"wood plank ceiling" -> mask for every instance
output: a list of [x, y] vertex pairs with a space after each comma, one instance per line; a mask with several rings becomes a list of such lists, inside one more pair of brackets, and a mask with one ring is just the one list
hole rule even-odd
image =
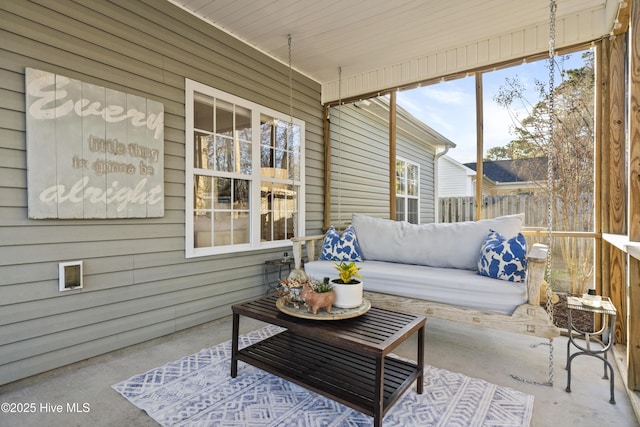
[[[292, 34], [294, 68], [323, 85], [323, 102], [334, 95], [339, 66], [346, 83], [346, 93], [350, 95], [444, 74], [543, 51], [548, 44], [549, 1], [545, 0], [472, 0], [458, 1], [423, 0], [168, 0], [263, 52], [288, 64], [287, 35]], [[558, 46], [587, 42], [611, 31], [618, 8], [619, 0], [557, 0], [558, 30]], [[424, 59], [422, 69], [419, 60]]]

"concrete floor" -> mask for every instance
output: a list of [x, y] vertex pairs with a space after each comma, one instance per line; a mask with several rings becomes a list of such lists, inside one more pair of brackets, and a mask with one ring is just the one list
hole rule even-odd
[[[565, 391], [567, 376], [565, 368], [567, 337], [554, 339], [554, 383], [553, 387], [530, 384], [513, 380], [512, 374], [536, 381], [546, 381], [548, 377], [548, 346], [529, 347], [540, 339], [431, 319], [427, 321], [426, 363], [516, 389], [535, 396], [532, 426], [639, 426], [638, 421], [617, 369], [615, 371], [615, 405], [609, 403], [609, 382], [602, 378], [602, 363], [591, 357], [582, 356], [574, 359], [572, 373], [572, 394]], [[231, 338], [231, 317], [229, 317], [78, 363], [0, 387], [0, 402], [36, 403], [36, 413], [20, 414], [0, 413], [0, 426], [6, 427], [49, 426], [158, 426], [153, 420], [110, 388], [112, 384], [224, 341]], [[415, 359], [416, 339], [410, 339], [397, 349], [396, 354]], [[251, 319], [241, 318], [241, 334], [259, 328], [262, 324]], [[47, 413], [44, 409], [63, 405], [62, 413]], [[79, 412], [67, 413], [67, 404], [75, 404]]]

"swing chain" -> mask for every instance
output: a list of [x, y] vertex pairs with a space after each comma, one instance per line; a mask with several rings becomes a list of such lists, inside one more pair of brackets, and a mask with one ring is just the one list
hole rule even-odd
[[[550, 0], [550, 26], [549, 49], [549, 136], [547, 160], [548, 201], [547, 206], [547, 244], [548, 248], [547, 257], [546, 280], [547, 284], [546, 289], [546, 304], [545, 308], [551, 322], [554, 320], [553, 305], [552, 299], [553, 293], [550, 278], [552, 259], [552, 253], [553, 203], [553, 189], [554, 185], [553, 174], [553, 152], [555, 105], [554, 105], [555, 75], [555, 47], [556, 15], [557, 5], [555, 0]], [[549, 349], [548, 383], [546, 385], [552, 386], [554, 373], [553, 370], [554, 363], [553, 356], [553, 339], [548, 341]]]
[[544, 382], [540, 382], [526, 379], [515, 375], [511, 375], [512, 378], [522, 383], [534, 385], [553, 386], [554, 376], [553, 367], [554, 363], [553, 348], [553, 340], [549, 338], [548, 342], [542, 342], [530, 345], [530, 348], [535, 348], [539, 346], [544, 345], [549, 346], [549, 352], [548, 381]]
[[338, 68], [338, 121], [339, 125], [338, 134], [338, 153], [339, 157], [338, 172], [338, 181], [339, 185], [338, 192], [338, 222], [340, 229], [344, 229], [343, 225], [342, 214], [342, 165], [343, 161], [342, 154], [342, 68], [340, 65]]
[[289, 125], [292, 129], [293, 125], [293, 83], [292, 60], [292, 37], [290, 33], [288, 36], [288, 71], [289, 93], [289, 117], [290, 115]]
[[[292, 52], [292, 35], [288, 33], [288, 73], [289, 95], [289, 122], [287, 126], [287, 135], [288, 149], [292, 151], [295, 155], [295, 150], [293, 150], [293, 142], [294, 138], [293, 133], [293, 86]], [[298, 237], [298, 222], [299, 218], [298, 211], [300, 208], [296, 202], [296, 207], [293, 211], [292, 215], [293, 227], [293, 236]], [[299, 162], [295, 162], [293, 165], [289, 164], [288, 167], [293, 167], [292, 185], [293, 183], [294, 187], [299, 179]]]
[[[549, 85], [548, 106], [549, 128], [549, 139], [547, 153], [547, 242], [548, 249], [547, 256], [547, 265], [545, 273], [545, 280], [547, 284], [545, 292], [546, 296], [546, 301], [545, 310], [551, 322], [553, 322], [553, 304], [552, 302], [553, 294], [550, 282], [550, 278], [552, 254], [553, 199], [553, 158], [554, 116], [555, 58], [555, 26], [557, 5], [555, 0], [550, 0], [550, 28], [549, 51]], [[532, 349], [541, 345], [545, 345], [549, 346], [548, 382], [540, 382], [529, 380], [513, 375], [512, 378], [523, 383], [536, 385], [553, 386], [554, 376], [554, 365], [553, 340], [549, 338], [548, 342], [541, 342], [530, 346]]]
[[545, 273], [545, 279], [547, 283], [546, 292], [546, 311], [553, 322], [553, 314], [552, 293], [550, 277], [552, 262], [552, 245], [553, 241], [552, 237], [553, 221], [553, 190], [554, 186], [553, 171], [554, 167], [553, 150], [553, 145], [555, 125], [554, 121], [555, 113], [555, 102], [554, 98], [555, 82], [555, 30], [557, 5], [555, 0], [550, 0], [550, 27], [549, 50], [549, 83], [548, 106], [549, 128], [549, 139], [547, 153], [547, 244], [548, 248], [547, 257], [547, 267]]

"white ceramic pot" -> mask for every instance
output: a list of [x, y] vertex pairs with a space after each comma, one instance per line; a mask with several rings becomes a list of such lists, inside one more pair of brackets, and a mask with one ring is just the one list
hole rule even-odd
[[333, 305], [340, 308], [353, 308], [358, 307], [362, 304], [363, 296], [363, 284], [361, 280], [356, 284], [348, 284], [336, 283], [333, 279], [331, 283], [335, 294], [335, 300]]

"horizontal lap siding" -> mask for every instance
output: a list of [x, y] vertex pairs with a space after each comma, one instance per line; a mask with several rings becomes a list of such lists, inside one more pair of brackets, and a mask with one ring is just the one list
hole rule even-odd
[[362, 111], [352, 104], [331, 108], [331, 214], [332, 224], [341, 228], [350, 223], [352, 214], [359, 213], [385, 218], [389, 216], [389, 186], [388, 182], [389, 168], [389, 144], [388, 123]]
[[420, 170], [419, 193], [420, 201], [420, 223], [430, 223], [435, 222], [435, 193], [434, 195], [435, 181], [434, 164], [435, 154], [434, 149], [424, 143], [426, 141], [419, 141], [405, 133], [401, 131], [396, 135], [397, 143], [397, 156], [419, 164]]
[[[282, 250], [260, 251], [185, 260], [185, 157], [184, 78], [189, 78], [282, 112], [289, 113], [288, 67], [260, 53], [165, 1], [77, 1], [2, 2], [0, 15], [0, 151], [0, 384], [12, 381], [231, 314], [230, 304], [263, 294], [263, 261], [279, 256]], [[164, 148], [165, 212], [162, 218], [107, 220], [29, 220], [27, 216], [27, 190], [24, 75], [25, 66], [40, 69], [162, 102], [165, 110]], [[319, 232], [322, 220], [323, 162], [320, 85], [296, 73], [294, 77], [294, 115], [306, 122], [307, 162], [307, 231]], [[84, 290], [58, 293], [58, 262], [77, 259], [84, 260]]]
[[[350, 223], [352, 214], [358, 213], [389, 219], [389, 122], [378, 115], [371, 114], [351, 104], [341, 106], [339, 111], [335, 106], [331, 110], [331, 213], [332, 223], [337, 227], [343, 227]], [[422, 222], [434, 222], [434, 148], [414, 135], [399, 129], [396, 134], [396, 155], [420, 164], [420, 217]]]

